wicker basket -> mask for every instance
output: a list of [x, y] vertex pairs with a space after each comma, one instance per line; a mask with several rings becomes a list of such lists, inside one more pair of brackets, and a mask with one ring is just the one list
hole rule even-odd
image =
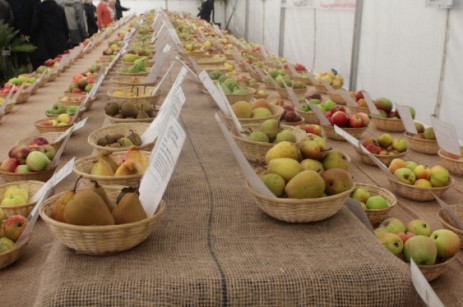
[[149, 71], [136, 73], [125, 73], [116, 71], [115, 73], [114, 71], [114, 75], [118, 77], [146, 77], [149, 73]]
[[[8, 183], [0, 185], [0, 199], [3, 199], [4, 193], [9, 186], [16, 185], [25, 188], [28, 192], [30, 198], [44, 185], [43, 181], [28, 180], [26, 181], [12, 181]], [[21, 215], [27, 217], [34, 207], [37, 202], [30, 202], [21, 205], [13, 206], [4, 206], [0, 205], [0, 209], [2, 209], [7, 217], [14, 215]]]
[[299, 121], [289, 122], [283, 119], [280, 120], [280, 124], [286, 125], [289, 126], [300, 127], [298, 126], [303, 125], [305, 124], [305, 120], [301, 118]]
[[[260, 124], [265, 121], [269, 119], [274, 119], [279, 120], [285, 110], [282, 107], [271, 104], [271, 110], [273, 115], [269, 117], [261, 118], [239, 118], [239, 120], [242, 125], [251, 124]], [[225, 115], [220, 111], [219, 112], [219, 116], [224, 119], [228, 127], [232, 127], [233, 123], [232, 118]]]
[[16, 99], [15, 104], [22, 104], [26, 103], [29, 98], [31, 94], [31, 92], [27, 91], [27, 92], [23, 90], [24, 91], [21, 91]]
[[250, 70], [249, 75], [257, 81], [259, 82], [263, 82], [263, 78], [261, 78], [261, 77], [258, 73], [254, 71], [251, 71]]
[[[375, 157], [379, 160], [385, 165], [388, 166], [393, 159], [400, 158], [404, 157], [408, 152], [408, 150], [404, 151], [397, 154], [391, 155], [380, 155], [374, 154]], [[355, 147], [356, 152], [360, 155], [362, 162], [369, 165], [376, 166], [377, 166], [370, 158], [370, 157], [359, 148]]]
[[72, 98], [80, 98], [82, 102], [84, 100], [86, 95], [87, 95], [87, 92], [84, 91], [79, 93], [74, 93], [67, 91], [65, 91], [64, 94], [64, 96]]
[[310, 86], [313, 85], [310, 79], [306, 77], [295, 77], [292, 79], [296, 82], [300, 82]]
[[[249, 140], [245, 137], [239, 136], [234, 128], [232, 130], [232, 135], [237, 144], [245, 156], [247, 160], [257, 163], [261, 164], [265, 163], [265, 156], [268, 150], [272, 148], [276, 144], [270, 143], [258, 142]], [[306, 137], [306, 134], [303, 130], [289, 126], [284, 125], [280, 125], [280, 128], [292, 131], [296, 137], [297, 142], [298, 141]], [[260, 125], [256, 124], [252, 124], [248, 125], [243, 125], [244, 132], [248, 135], [248, 134], [259, 129]]]
[[32, 136], [31, 136], [18, 140], [18, 144], [24, 144], [28, 146], [30, 146], [28, 144], [35, 138], [41, 136], [39, 137], [44, 137], [49, 143], [52, 146], [57, 150], [59, 149], [64, 141], [64, 139], [60, 140], [59, 142], [55, 142], [55, 141], [61, 134], [61, 132], [49, 132], [38, 135]]
[[306, 123], [311, 124], [319, 124], [319, 120], [318, 118], [313, 111], [309, 111], [309, 112], [301, 110], [302, 109], [296, 108], [295, 107], [295, 112], [302, 118], [304, 119]]
[[144, 83], [143, 80], [145, 78], [133, 77], [114, 77], [110, 79], [110, 80], [113, 87], [121, 87], [142, 86], [154, 86], [155, 83], [156, 85], [156, 81], [152, 82]]
[[268, 89], [272, 90], [276, 90], [276, 88], [273, 82], [271, 81], [264, 80], [265, 87]]
[[6, 252], [0, 253], [0, 269], [2, 269], [14, 263], [14, 262], [20, 258], [23, 252], [30, 241], [31, 236], [28, 236], [25, 240], [18, 244], [12, 249]]
[[[296, 88], [298, 89], [293, 89], [294, 93], [295, 93], [296, 97], [300, 97], [304, 96], [307, 91], [307, 88]], [[286, 99], [288, 99], [289, 95], [286, 89], [287, 88], [283, 88], [279, 87], [277, 90], [279, 95], [283, 98]]]
[[430, 155], [435, 155], [439, 152], [439, 147], [436, 140], [431, 140], [420, 138], [406, 132], [404, 134], [407, 139], [409, 146], [413, 151], [422, 153]]
[[58, 71], [53, 72], [53, 70], [50, 74], [48, 79], [47, 82], [51, 82], [57, 79], [59, 73], [58, 72]]
[[220, 67], [225, 63], [225, 59], [223, 58], [218, 58], [220, 59], [214, 58], [216, 59], [209, 57], [210, 58], [205, 57], [207, 58], [201, 58], [197, 60], [197, 64], [200, 66], [207, 65], [216, 66], [216, 65]]
[[374, 124], [377, 129], [380, 130], [391, 132], [404, 132], [405, 130], [403, 123], [400, 119], [394, 119], [384, 118], [372, 115], [371, 117]]
[[344, 203], [354, 189], [355, 185], [350, 189], [342, 193], [330, 196], [318, 198], [302, 199], [272, 198], [259, 193], [253, 190], [251, 186], [247, 182], [247, 189], [251, 192], [258, 207], [267, 214], [272, 217], [279, 220], [291, 223], [303, 223], [321, 221], [326, 219], [334, 215], [344, 207]]
[[369, 111], [368, 107], [356, 106], [346, 105], [346, 109], [347, 108], [349, 113], [357, 113], [361, 112], [366, 114], [369, 115], [370, 115], [370, 111]]
[[365, 209], [365, 212], [371, 224], [374, 225], [381, 223], [386, 217], [391, 209], [397, 204], [397, 200], [394, 194], [388, 190], [374, 185], [363, 183], [356, 183], [356, 188], [363, 188], [369, 191], [371, 196], [375, 196], [378, 195], [383, 197], [387, 200], [388, 208], [380, 209]]
[[[66, 106], [78, 106], [82, 103], [85, 98], [85, 96], [72, 97], [70, 96], [62, 96], [58, 98], [58, 102]], [[88, 108], [88, 105], [87, 106]]]
[[155, 106], [159, 103], [161, 95], [161, 91], [157, 90], [153, 95], [142, 97], [126, 97], [114, 96], [114, 92], [117, 91], [131, 92], [132, 91], [143, 93], [148, 93], [156, 87], [150, 86], [131, 86], [133, 87], [114, 88], [108, 91], [107, 94], [111, 100], [121, 103], [125, 102], [129, 102], [136, 103], [146, 101], [150, 103]]
[[[329, 126], [321, 125], [321, 129], [322, 129], [324, 135], [328, 138], [335, 140], [342, 141], [346, 141], [343, 137], [337, 134], [334, 129], [334, 126]], [[366, 125], [365, 127], [355, 128], [341, 128], [345, 131], [354, 137], [357, 138], [361, 137], [362, 134], [366, 131], [368, 127]]]
[[228, 100], [230, 104], [232, 104], [238, 101], [250, 101], [253, 97], [253, 96], [256, 92], [256, 90], [248, 87], [249, 88], [245, 88], [250, 92], [247, 94], [238, 95], [234, 94], [226, 94], [227, 100]]
[[65, 131], [73, 125], [73, 123], [65, 124], [66, 125], [52, 126], [43, 126], [41, 123], [45, 121], [48, 121], [51, 120], [47, 118], [36, 121], [34, 124], [39, 133], [58, 132], [63, 132]]
[[[111, 125], [97, 129], [91, 132], [88, 137], [88, 142], [92, 147], [96, 149], [100, 152], [113, 152], [126, 151], [128, 147], [115, 147], [101, 146], [97, 145], [98, 138], [111, 134], [119, 134], [128, 135], [131, 130], [137, 133], [141, 136], [144, 132], [149, 126], [149, 123], [120, 123], [118, 124]], [[154, 141], [153, 143], [144, 144], [138, 147], [142, 150], [151, 151], [154, 145]]]
[[436, 279], [440, 276], [447, 271], [450, 265], [454, 260], [457, 257], [455, 256], [451, 258], [446, 260], [445, 262], [439, 263], [432, 265], [418, 265], [418, 267], [428, 282], [434, 281]]
[[[463, 249], [463, 229], [457, 228], [449, 217], [447, 213], [444, 209], [440, 209], [438, 213], [439, 220], [440, 220], [444, 227], [451, 230], [457, 234], [459, 236], [461, 244], [460, 248]], [[449, 207], [455, 214], [459, 219], [463, 221], [463, 205], [459, 204], [457, 205], [450, 205]]]
[[[78, 176], [81, 176], [88, 181], [95, 180], [99, 183], [103, 185], [116, 185], [137, 186], [143, 175], [116, 176], [100, 176], [92, 175], [91, 171], [94, 164], [98, 159], [98, 155], [92, 155], [76, 160], [74, 165], [73, 170]], [[111, 156], [117, 164], [120, 164], [128, 151], [112, 152]], [[146, 151], [142, 151], [142, 153], [145, 157], [148, 162], [150, 158], [151, 152]]]
[[20, 181], [34, 180], [39, 181], [46, 181], [52, 177], [56, 169], [56, 165], [55, 167], [48, 168], [47, 170], [38, 172], [18, 173], [7, 172], [2, 170], [0, 170], [0, 178], [2, 178], [5, 182]]
[[105, 114], [105, 118], [108, 119], [106, 120], [112, 124], [125, 123], [151, 123], [154, 119], [155, 117], [144, 118], [140, 119], [128, 118], [116, 118]]
[[[454, 159], [449, 157], [445, 155], [443, 150], [439, 148], [438, 153], [438, 154], [443, 163], [448, 170], [453, 173], [457, 175], [463, 175], [463, 160]], [[463, 148], [462, 146], [461, 149]]]
[[454, 183], [453, 177], [450, 177], [450, 182], [447, 186], [441, 187], [423, 187], [406, 184], [393, 179], [388, 177], [391, 186], [393, 191], [397, 194], [407, 199], [418, 201], [430, 201], [434, 200], [434, 196], [431, 192], [438, 196], [440, 196], [451, 187]]
[[[102, 226], [81, 226], [69, 224], [57, 221], [49, 217], [50, 212], [52, 209], [56, 200], [63, 194], [61, 193], [46, 200], [40, 208], [40, 216], [45, 222], [55, 238], [62, 242], [66, 246], [74, 250], [79, 253], [91, 255], [105, 255], [124, 251], [132, 248], [140, 244], [151, 234], [153, 229], [163, 214], [166, 206], [163, 200], [154, 215], [141, 221], [126, 224]], [[104, 188], [110, 200], [114, 201], [122, 188], [122, 186], [105, 186]]]
[[330, 93], [329, 95], [330, 99], [334, 101], [336, 104], [341, 105], [346, 105], [346, 101], [344, 99], [340, 94], [336, 93], [332, 94]]

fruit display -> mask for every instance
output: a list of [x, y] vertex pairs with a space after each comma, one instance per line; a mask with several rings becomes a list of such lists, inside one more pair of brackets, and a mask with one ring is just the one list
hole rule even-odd
[[[249, 95], [250, 99], [255, 92], [255, 90], [251, 88], [246, 88], [239, 85], [238, 86], [238, 81], [234, 78], [227, 75], [223, 75], [218, 79], [219, 83], [219, 84], [227, 98], [234, 95], [241, 95], [239, 96], [245, 95], [243, 96]], [[234, 101], [229, 101], [232, 102]]]
[[61, 114], [66, 113], [72, 115], [74, 115], [77, 111], [79, 108], [79, 106], [67, 106], [61, 103], [56, 103], [46, 109], [46, 115], [49, 117], [56, 117]]
[[315, 80], [319, 81], [320, 80], [326, 81], [329, 84], [335, 88], [341, 88], [344, 82], [343, 76], [340, 75], [336, 70], [332, 69], [328, 71], [323, 71], [318, 73], [314, 75]]
[[62, 113], [51, 119], [42, 119], [35, 122], [35, 126], [39, 132], [44, 133], [42, 132], [59, 131], [64, 131], [70, 127], [73, 123], [73, 118], [70, 114], [66, 113]]
[[400, 219], [391, 217], [383, 221], [375, 231], [376, 236], [380, 241], [382, 245], [396, 256], [408, 263], [412, 259], [421, 269], [428, 281], [431, 281], [438, 277], [443, 271], [439, 271], [438, 274], [428, 274], [427, 267], [444, 263], [450, 261], [459, 250], [461, 245], [460, 239], [456, 233], [447, 229], [440, 229], [432, 230], [429, 223], [421, 219], [415, 219], [405, 224]]
[[116, 119], [134, 119], [142, 121], [151, 121], [156, 115], [155, 109], [151, 103], [145, 101], [132, 103], [133, 102], [123, 102], [121, 103], [112, 101], [114, 102], [108, 102], [105, 107], [105, 114], [110, 117]]
[[296, 124], [300, 124], [304, 122], [303, 118], [300, 117], [296, 112], [293, 106], [291, 105], [283, 105], [284, 112], [283, 113], [280, 119], [281, 123], [284, 124], [288, 124], [292, 125]]
[[36, 144], [29, 146], [22, 144], [17, 144], [10, 149], [8, 153], [8, 158], [2, 161], [0, 165], [0, 169], [2, 172], [13, 173], [21, 173], [40, 172], [47, 169], [56, 152], [55, 148], [49, 144]]
[[3, 193], [2, 198], [1, 196], [0, 206], [16, 206], [20, 205], [27, 204], [29, 200], [29, 192], [27, 188], [23, 185], [12, 184], [7, 187]]
[[363, 183], [356, 183], [356, 187], [351, 194], [351, 198], [359, 201], [367, 216], [370, 222], [370, 223], [374, 225], [383, 221], [387, 215], [390, 210], [396, 205], [397, 201], [395, 195], [388, 190], [384, 188], [369, 184]]
[[94, 77], [92, 75], [88, 76], [83, 74], [77, 73], [78, 74], [74, 74], [73, 79], [71, 83], [68, 87], [68, 91], [71, 93], [76, 94], [86, 93], [90, 92], [93, 86], [94, 81]]
[[133, 74], [148, 73], [148, 70], [146, 66], [148, 59], [147, 57], [143, 57], [134, 61], [132, 65], [128, 66], [124, 66], [118, 69], [118, 73], [121, 74]]
[[434, 155], [438, 153], [439, 149], [435, 135], [433, 127], [426, 127], [420, 122], [414, 120], [414, 124], [418, 134], [411, 134], [405, 131], [405, 135], [409, 143], [410, 147], [413, 151], [419, 152], [427, 154]]
[[[407, 153], [408, 145], [407, 141], [402, 138], [393, 138], [389, 133], [383, 133], [375, 138], [370, 138], [362, 139], [360, 142], [361, 145], [372, 154], [376, 156], [380, 161], [387, 165], [395, 158], [403, 157]], [[366, 154], [362, 153], [360, 149], [357, 149], [363, 161], [368, 164], [372, 165], [376, 165]]]
[[97, 141], [97, 145], [100, 146], [105, 146], [117, 148], [126, 147], [128, 147], [132, 145], [139, 146], [142, 144], [141, 138], [139, 134], [131, 130], [127, 135], [121, 134], [120, 133], [116, 134], [110, 134], [100, 137]]
[[291, 130], [282, 128], [279, 123], [275, 118], [266, 120], [256, 127], [248, 131], [247, 139], [254, 142], [271, 143], [276, 144], [285, 141], [291, 142], [295, 143], [297, 141], [296, 134]]
[[130, 87], [115, 88], [108, 91], [107, 94], [111, 99], [112, 101], [116, 101], [120, 103], [128, 101], [131, 102], [139, 102], [146, 101], [150, 103], [154, 106], [158, 103], [161, 95], [161, 91], [159, 90], [152, 94], [154, 87], [150, 86], [134, 86]]
[[137, 146], [132, 145], [128, 147], [128, 150], [120, 161], [116, 162], [111, 153], [100, 153], [96, 159], [92, 161], [93, 164], [89, 173], [94, 176], [117, 176], [115, 177], [123, 176], [142, 175], [146, 169], [148, 165], [148, 160], [144, 154], [144, 153], [139, 150]]
[[[263, 80], [267, 87], [271, 89], [275, 89], [272, 80], [269, 78], [272, 78], [280, 87], [284, 88], [284, 83], [288, 86], [292, 86], [292, 79], [288, 71], [287, 71], [283, 69], [272, 69], [268, 71], [268, 75], [265, 76], [264, 80]], [[304, 86], [305, 88], [305, 83]]]
[[0, 257], [4, 253], [6, 253], [14, 248], [17, 241], [27, 226], [28, 222], [27, 218], [21, 215], [16, 215], [10, 216], [5, 219], [5, 215], [2, 209], [0, 207]]
[[[264, 99], [260, 99], [253, 102], [243, 101], [245, 100], [240, 100], [232, 104], [231, 107], [234, 113], [238, 119], [242, 124], [247, 123], [259, 123], [271, 118], [279, 119], [283, 113], [283, 108], [269, 103]], [[231, 126], [232, 125], [231, 118], [225, 117]]]
[[321, 126], [316, 124], [303, 124], [301, 128], [307, 133], [314, 134], [320, 136], [322, 136], [322, 133]]
[[327, 119], [331, 125], [322, 125], [322, 130], [328, 138], [341, 141], [345, 141], [345, 139], [341, 136], [336, 133], [333, 127], [335, 125], [343, 129], [348, 133], [356, 138], [360, 137], [367, 128], [370, 120], [368, 115], [364, 113], [360, 112], [356, 113], [348, 114], [343, 106], [339, 105], [335, 105], [330, 111], [326, 111], [324, 114]]

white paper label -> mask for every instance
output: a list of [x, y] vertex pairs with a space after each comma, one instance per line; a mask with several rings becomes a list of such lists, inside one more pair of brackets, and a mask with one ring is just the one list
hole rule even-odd
[[417, 292], [426, 305], [430, 307], [444, 307], [444, 306], [422, 273], [412, 258], [410, 261], [410, 265], [412, 280], [414, 286]]
[[296, 95], [294, 91], [290, 86], [289, 88], [284, 80], [283, 81], [284, 85], [290, 99], [292, 103], [295, 108], [299, 108], [300, 106], [300, 104]]
[[338, 93], [343, 99], [345, 101], [347, 106], [352, 106], [357, 107], [359, 106], [357, 102], [345, 91], [341, 89], [338, 92]]
[[161, 34], [165, 27], [165, 24], [162, 24], [161, 28], [154, 34], [151, 40], [152, 45], [158, 38]]
[[439, 147], [445, 151], [451, 153], [455, 155], [461, 156], [459, 141], [459, 139], [454, 125], [445, 122], [441, 120], [434, 116], [431, 116], [431, 120], [432, 124]]
[[240, 136], [244, 136], [242, 126], [239, 120], [235, 114], [232, 108], [230, 103], [229, 103], [227, 98], [221, 87], [222, 86], [217, 85], [217, 87], [220, 93], [223, 97], [226, 102], [226, 106], [228, 110], [228, 116], [231, 117], [233, 125]]
[[335, 94], [336, 92], [334, 88], [327, 82], [324, 80], [320, 80], [320, 82], [327, 90], [329, 94]]
[[313, 104], [309, 104], [309, 105], [311, 109], [319, 120], [321, 125], [327, 126], [331, 126], [330, 122], [329, 121], [322, 112], [317, 105]]
[[198, 76], [201, 81], [206, 89], [214, 100], [222, 112], [227, 116], [229, 116], [229, 111], [227, 106], [228, 102], [227, 101], [221, 94], [218, 89], [210, 78], [208, 74], [204, 69]]
[[414, 121], [411, 115], [410, 110], [408, 106], [398, 105], [397, 104], [397, 109], [401, 119], [404, 125], [405, 131], [411, 134], [417, 134], [417, 132], [416, 128], [414, 124]]
[[276, 197], [266, 186], [255, 172], [236, 143], [233, 139], [230, 133], [225, 125], [222, 121], [218, 114], [216, 112], [215, 117], [219, 127], [228, 143], [241, 169], [247, 180], [254, 190], [266, 196], [274, 198]]
[[60, 63], [58, 67], [58, 71], [59, 70], [61, 71], [63, 68], [68, 62], [69, 58], [69, 54], [65, 54], [65, 56], [64, 54], [60, 60]]
[[233, 56], [237, 65], [242, 61], [242, 58], [240, 53], [236, 47], [237, 46], [233, 46]]
[[70, 127], [70, 133], [67, 134], [63, 142], [57, 152], [56, 152], [54, 157], [50, 164], [50, 167], [52, 167], [56, 166], [59, 162], [59, 160], [65, 149], [69, 141], [72, 134], [72, 127]]
[[160, 110], [164, 111], [167, 110], [167, 114], [170, 116], [177, 118], [179, 117], [181, 109], [184, 104], [186, 99], [183, 91], [181, 87], [180, 87], [175, 94], [168, 98], [168, 100], [163, 103]]
[[193, 69], [197, 76], [198, 74], [199, 76], [199, 74], [201, 71], [196, 61], [197, 60], [191, 59], [191, 62]]
[[295, 77], [299, 74], [298, 73], [292, 64], [289, 64], [287, 65], [292, 76]]
[[357, 148], [359, 147], [359, 140], [354, 137], [338, 126], [336, 125], [334, 125], [334, 130], [337, 134], [341, 136], [348, 142], [352, 145]]
[[159, 137], [156, 143], [149, 161], [149, 165], [142, 178], [140, 185], [140, 200], [148, 216], [152, 216], [156, 211], [168, 184], [183, 146], [186, 136], [185, 131], [175, 118], [171, 117], [167, 122], [166, 127], [163, 132]]
[[364, 98], [367, 104], [369, 110], [371, 114], [375, 115], [379, 115], [380, 113], [377, 108], [373, 101], [369, 95], [366, 91], [362, 91]]
[[148, 75], [144, 78], [143, 83], [148, 83], [153, 82], [156, 80], [160, 73], [165, 63], [171, 49], [170, 45], [168, 43], [164, 48], [162, 53], [158, 60], [155, 62]]
[[151, 90], [149, 95], [154, 95], [159, 89], [162, 85], [166, 79], [167, 77], [170, 73], [175, 63], [176, 62], [172, 62], [168, 69], [157, 85], [156, 87]]
[[443, 210], [447, 213], [449, 217], [453, 222], [455, 224], [454, 227], [456, 227], [462, 230], [463, 230], [463, 220], [459, 219], [458, 217], [445, 201], [444, 201], [434, 193], [431, 190], [431, 192]]
[[265, 47], [266, 46], [261, 45], [260, 48], [261, 52], [266, 60], [267, 58], [268, 60], [269, 56]]

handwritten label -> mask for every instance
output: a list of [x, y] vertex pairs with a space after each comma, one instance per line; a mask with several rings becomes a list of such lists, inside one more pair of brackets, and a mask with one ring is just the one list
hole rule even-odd
[[154, 95], [160, 88], [163, 84], [167, 77], [170, 73], [175, 63], [176, 62], [172, 62], [168, 69], [157, 85], [156, 87], [151, 90], [149, 95]]
[[185, 131], [175, 118], [171, 117], [167, 122], [166, 127], [158, 139], [156, 143], [149, 161], [149, 166], [145, 172], [140, 184], [140, 200], [148, 216], [152, 216], [156, 211], [169, 182], [182, 149], [186, 136]]
[[168, 43], [164, 48], [160, 57], [155, 63], [151, 69], [148, 75], [144, 78], [143, 83], [150, 83], [155, 81], [158, 77], [165, 63], [171, 49], [170, 45]]
[[417, 134], [417, 131], [412, 117], [410, 112], [410, 108], [407, 106], [401, 105], [397, 105], [397, 109], [401, 119], [404, 125], [405, 131], [411, 134]]
[[426, 305], [432, 307], [444, 307], [444, 304], [440, 300], [414, 261], [411, 258], [410, 263], [411, 275], [413, 284], [417, 292]]
[[313, 104], [309, 104], [309, 105], [311, 109], [319, 120], [321, 125], [326, 126], [331, 126], [330, 122], [328, 120], [322, 112], [317, 105]]
[[432, 124], [439, 147], [445, 151], [458, 156], [461, 156], [459, 140], [456, 130], [454, 125], [443, 121], [434, 116], [431, 116], [431, 120]]
[[362, 91], [363, 95], [364, 98], [367, 104], [369, 110], [371, 114], [375, 115], [379, 115], [380, 113], [377, 108], [373, 101], [369, 95], [366, 91]]

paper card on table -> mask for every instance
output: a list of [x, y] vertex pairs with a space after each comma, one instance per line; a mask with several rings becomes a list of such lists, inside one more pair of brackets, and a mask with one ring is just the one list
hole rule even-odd
[[215, 118], [221, 131], [228, 143], [246, 179], [252, 187], [253, 189], [262, 194], [269, 197], [274, 198], [276, 197], [267, 187], [258, 176], [255, 171], [249, 163], [244, 155], [236, 143], [233, 139], [229, 131], [226, 126], [222, 121], [217, 112]]
[[14, 93], [11, 99], [12, 102], [15, 103], [16, 103], [17, 99], [22, 92], [24, 88], [25, 84], [23, 82], [17, 90], [16, 93]]
[[151, 41], [152, 44], [155, 43], [158, 38], [161, 34], [165, 27], [165, 24], [162, 24], [161, 28], [156, 32], [154, 33], [152, 38]]
[[293, 65], [288, 63], [288, 65], [287, 65], [290, 72], [293, 77], [295, 77], [299, 74], [298, 73], [294, 67]]
[[151, 90], [150, 93], [151, 96], [155, 94], [163, 84], [173, 67], [175, 63], [174, 61], [173, 61], [166, 72], [158, 83], [156, 87]]
[[309, 104], [309, 105], [311, 109], [319, 120], [321, 125], [327, 126], [331, 126], [330, 122], [328, 120], [322, 112], [317, 105], [313, 104]]
[[411, 134], [417, 134], [417, 132], [416, 128], [414, 124], [414, 121], [412, 117], [410, 112], [410, 108], [407, 106], [401, 105], [397, 105], [397, 109], [401, 119], [404, 125], [405, 131]]
[[348, 142], [352, 145], [357, 148], [359, 147], [359, 140], [354, 137], [338, 126], [336, 125], [334, 125], [334, 130], [337, 134], [341, 136]]
[[59, 162], [59, 160], [65, 149], [69, 141], [72, 134], [72, 127], [70, 127], [70, 133], [67, 134], [63, 142], [58, 150], [55, 154], [55, 155], [50, 164], [50, 167], [55, 167]]
[[242, 59], [241, 55], [239, 51], [236, 47], [237, 46], [233, 46], [233, 56], [235, 61], [237, 65], [242, 61]]
[[167, 114], [176, 118], [180, 115], [180, 113], [181, 109], [184, 104], [186, 99], [183, 91], [181, 87], [180, 87], [175, 93], [167, 98], [166, 99], [162, 105], [159, 111], [163, 111], [167, 110]]
[[360, 144], [359, 145], [360, 150], [368, 156], [380, 169], [382, 171], [391, 179], [395, 181], [397, 181], [396, 177], [392, 174], [389, 170], [378, 158], [368, 151], [365, 147]]
[[149, 161], [149, 165], [142, 178], [139, 189], [140, 193], [139, 198], [148, 216], [152, 216], [156, 211], [158, 207], [175, 167], [177, 161], [182, 149], [186, 136], [185, 131], [175, 118], [170, 118], [165, 128], [155, 144], [151, 157]]
[[454, 225], [453, 226], [462, 230], [463, 230], [463, 220], [460, 219], [449, 206], [446, 202], [439, 197], [433, 192], [431, 190], [431, 192], [441, 207], [452, 221]]
[[461, 156], [459, 140], [457, 132], [454, 125], [443, 121], [434, 116], [431, 116], [431, 121], [435, 134], [438, 145], [440, 148], [449, 153], [459, 156]]
[[286, 90], [290, 99], [292, 103], [295, 108], [299, 108], [300, 106], [299, 100], [298, 99], [292, 87], [287, 86], [286, 82], [282, 79]]
[[338, 92], [338, 93], [343, 99], [346, 103], [347, 106], [352, 106], [356, 107], [360, 106], [358, 104], [352, 96], [345, 91], [341, 89]]
[[223, 34], [218, 26], [214, 24], [213, 27], [214, 30], [218, 35], [223, 37]]
[[67, 63], [69, 59], [69, 54], [65, 54], [65, 56], [64, 54], [60, 60], [58, 67], [58, 70], [61, 71]]
[[16, 87], [16, 85], [13, 85], [9, 92], [3, 101], [1, 106], [0, 107], [0, 114], [4, 114], [4, 111], [7, 106], [12, 95]]
[[146, 144], [154, 142], [160, 133], [162, 129], [163, 126], [165, 126], [164, 123], [167, 119], [168, 117], [167, 113], [169, 112], [166, 110], [160, 110], [155, 118], [141, 136], [142, 144]]
[[214, 100], [217, 105], [221, 110], [224, 114], [228, 116], [228, 107], [225, 105], [228, 103], [223, 97], [219, 91], [219, 89], [218, 89], [210, 78], [208, 74], [204, 69], [199, 75], [198, 75], [205, 88], [209, 93]]
[[336, 92], [336, 91], [329, 83], [324, 80], [320, 80], [320, 82], [327, 90], [329, 94], [335, 94]]
[[413, 284], [417, 292], [425, 304], [430, 307], [444, 307], [445, 305], [441, 302], [439, 298], [414, 261], [411, 258], [410, 263], [411, 275]]
[[191, 64], [195, 73], [196, 73], [197, 76], [201, 71], [195, 59], [191, 59]]
[[233, 110], [230, 103], [229, 103], [227, 98], [221, 87], [222, 86], [217, 85], [217, 87], [224, 98], [224, 101], [226, 101], [226, 107], [228, 110], [228, 115], [232, 120], [233, 125], [239, 135], [244, 136], [242, 126], [239, 120]]
[[380, 113], [377, 108], [375, 104], [372, 99], [366, 91], [362, 91], [364, 99], [365, 99], [366, 103], [371, 114], [375, 115], [379, 115]]
[[165, 63], [168, 55], [171, 49], [170, 45], [168, 43], [164, 48], [161, 55], [157, 61], [155, 62], [148, 75], [144, 78], [143, 83], [151, 83], [155, 81], [159, 75], [159, 74]]

